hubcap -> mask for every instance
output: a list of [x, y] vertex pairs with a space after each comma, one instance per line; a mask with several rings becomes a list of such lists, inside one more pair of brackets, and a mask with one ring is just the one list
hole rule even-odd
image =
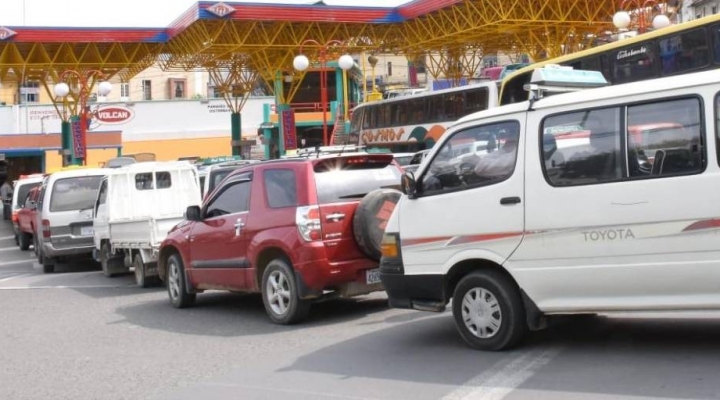
[[286, 276], [280, 271], [273, 271], [269, 277], [266, 286], [266, 296], [272, 310], [276, 314], [281, 315], [286, 313], [290, 305], [291, 298], [290, 291], [289, 282]]
[[495, 296], [489, 291], [483, 288], [474, 288], [465, 294], [462, 304], [462, 315], [466, 328], [474, 335], [480, 338], [487, 339], [496, 335], [500, 328], [502, 323], [502, 313], [498, 302]]
[[178, 264], [172, 261], [169, 266], [169, 272], [168, 287], [171, 298], [174, 300], [178, 298], [180, 294], [180, 269]]

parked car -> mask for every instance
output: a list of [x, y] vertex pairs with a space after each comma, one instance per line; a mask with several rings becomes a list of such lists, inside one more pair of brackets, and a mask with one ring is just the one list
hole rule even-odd
[[18, 180], [14, 183], [13, 194], [11, 206], [11, 216], [16, 244], [20, 245], [19, 226], [17, 216], [18, 211], [25, 205], [26, 198], [29, 192], [32, 188], [37, 187], [41, 184], [43, 178], [43, 174], [33, 174], [29, 175], [21, 175]]
[[25, 198], [25, 202], [22, 207], [17, 211], [18, 241], [19, 248], [24, 251], [29, 249], [30, 245], [34, 242], [34, 237], [36, 233], [36, 208], [37, 198], [40, 191], [40, 185], [33, 187]]
[[44, 178], [38, 197], [36, 221], [36, 227], [40, 234], [34, 235], [34, 245], [37, 250], [38, 261], [43, 267], [43, 272], [48, 273], [54, 272], [55, 264], [64, 260], [91, 256], [94, 248], [93, 241], [93, 226], [92, 215], [98, 189], [103, 178], [111, 169], [93, 168], [72, 168], [53, 173]]
[[158, 268], [167, 285], [170, 301], [173, 306], [180, 308], [193, 304], [197, 293], [213, 289], [243, 292], [261, 292], [267, 313], [274, 323], [289, 324], [302, 320], [309, 312], [311, 301], [328, 295], [353, 296], [383, 290], [377, 274], [381, 240], [385, 222], [400, 195], [399, 191], [388, 187], [398, 187], [401, 171], [390, 154], [351, 153], [340, 155], [331, 154], [318, 157], [299, 157], [247, 165], [231, 173], [206, 199], [203, 205], [189, 207], [186, 213], [187, 220], [173, 228], [161, 246]]
[[142, 162], [113, 170], [103, 179], [97, 194], [94, 207], [93, 228], [95, 258], [101, 263], [104, 274], [109, 277], [126, 272], [132, 267], [138, 286], [149, 287], [159, 282], [157, 271], [157, 257], [160, 245], [171, 228], [184, 219], [184, 213], [188, 206], [199, 205], [201, 201], [197, 173], [192, 165], [186, 161], [173, 161], [169, 162]]
[[203, 170], [203, 177], [202, 182], [203, 184], [201, 192], [204, 199], [207, 196], [232, 172], [237, 169], [246, 165], [261, 162], [257, 160], [237, 160], [235, 161], [229, 161], [211, 165]]

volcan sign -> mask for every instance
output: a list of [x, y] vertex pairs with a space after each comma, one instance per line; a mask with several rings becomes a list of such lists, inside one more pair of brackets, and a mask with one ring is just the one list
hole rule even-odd
[[95, 114], [95, 119], [101, 124], [111, 125], [114, 124], [121, 124], [130, 121], [134, 116], [134, 112], [132, 109], [120, 106], [107, 106], [99, 109]]

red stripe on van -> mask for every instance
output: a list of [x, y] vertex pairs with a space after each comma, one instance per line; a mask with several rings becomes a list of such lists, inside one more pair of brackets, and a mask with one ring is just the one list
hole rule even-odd
[[448, 245], [459, 245], [477, 242], [502, 239], [513, 237], [522, 236], [524, 232], [509, 232], [505, 233], [496, 233], [476, 235], [465, 236], [461, 236], [457, 237], [451, 241]]
[[695, 222], [683, 229], [683, 232], [698, 230], [707, 229], [720, 228], [720, 219], [710, 219], [708, 220], [703, 220]]

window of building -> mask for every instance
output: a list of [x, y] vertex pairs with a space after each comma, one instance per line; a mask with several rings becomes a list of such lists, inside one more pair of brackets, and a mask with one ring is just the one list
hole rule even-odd
[[142, 80], [141, 85], [142, 85], [142, 89], [143, 99], [147, 101], [152, 100], [152, 84], [151, 80]]
[[387, 76], [392, 76], [392, 62], [387, 62]]
[[20, 103], [38, 103], [40, 100], [40, 85], [38, 81], [26, 81], [21, 84], [20, 89]]
[[182, 99], [186, 98], [186, 79], [168, 78], [168, 99]]
[[129, 83], [125, 82], [122, 82], [120, 86], [120, 94], [121, 98], [125, 99], [129, 99], [130, 95], [130, 87]]

